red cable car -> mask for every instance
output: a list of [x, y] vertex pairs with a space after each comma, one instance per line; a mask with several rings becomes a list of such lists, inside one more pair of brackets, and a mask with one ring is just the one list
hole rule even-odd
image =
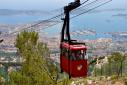
[[61, 48], [60, 57], [60, 62], [61, 72], [63, 72], [63, 71], [69, 74], [69, 78], [72, 77], [83, 77], [87, 76], [88, 65], [87, 64], [87, 59], [85, 59], [85, 56], [87, 48], [86, 49], [85, 43], [79, 43], [75, 40], [71, 40], [70, 38], [69, 25], [70, 16], [69, 15], [70, 11], [71, 11], [76, 8], [80, 6], [80, 0], [75, 0], [75, 2], [69, 3], [69, 5], [64, 7], [65, 18], [62, 20], [64, 20], [63, 27], [61, 33], [61, 39], [60, 50]]
[[86, 50], [86, 46], [80, 43], [76, 44], [76, 43], [72, 45], [70, 45], [67, 43], [63, 42], [62, 45], [62, 51], [60, 59], [61, 65], [60, 63], [62, 71], [64, 71], [68, 73], [70, 77], [82, 77], [87, 76], [87, 71], [88, 67], [87, 63], [87, 59], [85, 59]]

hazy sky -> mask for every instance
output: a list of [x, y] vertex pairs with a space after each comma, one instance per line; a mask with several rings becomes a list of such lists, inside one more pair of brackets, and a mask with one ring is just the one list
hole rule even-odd
[[70, 1], [67, 0], [0, 0], [0, 9], [9, 9], [7, 8], [14, 9], [38, 9], [41, 10], [39, 9], [44, 10], [55, 8], [61, 7], [68, 2]]
[[[51, 10], [56, 9], [62, 7], [68, 3], [73, 1], [75, 0], [0, 0], [0, 9], [31, 9], [46, 10]], [[127, 8], [127, 0], [112, 0], [112, 3], [111, 1], [107, 7], [113, 7], [116, 8], [114, 7], [121, 8], [125, 8], [123, 7]], [[80, 0], [82, 1], [84, 0]]]

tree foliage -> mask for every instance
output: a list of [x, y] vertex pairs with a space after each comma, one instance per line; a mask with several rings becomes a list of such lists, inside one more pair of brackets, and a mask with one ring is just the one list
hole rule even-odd
[[[24, 31], [22, 32], [21, 33], [17, 35], [15, 46], [18, 48], [18, 52], [22, 58], [23, 62], [22, 63], [21, 69], [19, 71], [15, 71], [10, 74], [10, 84], [13, 85], [51, 85], [49, 84], [54, 85], [59, 85], [58, 80], [58, 73], [59, 75], [57, 67], [55, 66], [53, 62], [52, 62], [48, 59], [50, 52], [49, 54], [49, 50], [46, 45], [46, 44], [43, 43], [38, 41], [39, 36], [37, 32], [31, 31], [33, 32], [28, 32]], [[65, 79], [61, 82], [64, 82], [60, 85], [67, 85], [68, 81], [67, 80], [69, 79]]]
[[[122, 75], [123, 63], [126, 59], [126, 55], [119, 52], [113, 52], [111, 55], [112, 56], [109, 56], [108, 60], [110, 66], [112, 62], [113, 64], [114, 62], [116, 69], [116, 71], [119, 77], [120, 71], [121, 73], [121, 77]], [[111, 72], [111, 71], [110, 70], [110, 72]]]
[[11, 85], [49, 85], [49, 83], [52, 83], [51, 79], [50, 79], [46, 69], [47, 68], [46, 66], [47, 62], [46, 57], [48, 57], [49, 56], [48, 49], [46, 45], [46, 44], [43, 43], [38, 41], [38, 33], [33, 31], [32, 32], [28, 32], [24, 31], [17, 35], [15, 46], [18, 48], [18, 51], [23, 60], [23, 61], [22, 65], [21, 70], [14, 72], [13, 71], [10, 75], [10, 81]]

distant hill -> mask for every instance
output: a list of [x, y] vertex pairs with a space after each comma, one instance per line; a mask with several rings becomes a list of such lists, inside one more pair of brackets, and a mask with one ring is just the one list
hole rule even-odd
[[5, 9], [0, 9], [0, 16], [6, 16], [19, 15], [48, 15], [52, 13], [46, 12], [48, 11], [36, 10], [19, 10]]

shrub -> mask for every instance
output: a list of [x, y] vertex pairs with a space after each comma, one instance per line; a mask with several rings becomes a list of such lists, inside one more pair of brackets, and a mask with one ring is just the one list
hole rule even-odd
[[117, 75], [112, 75], [111, 78], [111, 80], [115, 80], [119, 78], [118, 77]]
[[111, 83], [114, 84], [118, 78], [118, 76], [116, 75], [112, 75], [111, 78]]
[[124, 84], [127, 85], [127, 77], [125, 77], [124, 80]]

